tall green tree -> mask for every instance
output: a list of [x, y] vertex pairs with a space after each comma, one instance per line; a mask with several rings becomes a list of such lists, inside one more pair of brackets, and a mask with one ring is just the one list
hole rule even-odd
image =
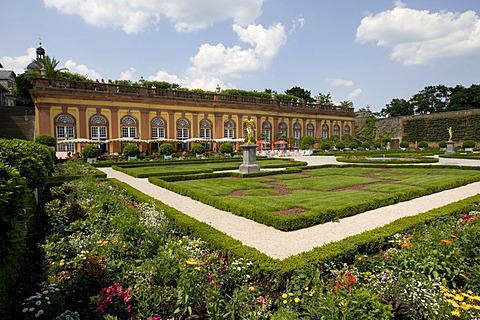
[[381, 116], [388, 117], [405, 116], [414, 114], [414, 107], [410, 102], [403, 99], [401, 99], [395, 98], [380, 111]]
[[450, 89], [442, 84], [437, 86], [428, 86], [415, 95], [410, 99], [410, 103], [414, 106], [415, 114], [426, 114], [438, 112], [443, 112], [447, 111], [447, 106], [449, 105], [450, 93]]
[[311, 91], [307, 90], [297, 86], [295, 86], [290, 89], [286, 90], [285, 89], [285, 94], [294, 96], [298, 98], [302, 101], [308, 103], [314, 102], [314, 100], [311, 96]]
[[334, 105], [331, 94], [329, 93], [325, 94], [321, 93], [318, 93], [315, 97], [316, 103], [317, 103], [324, 106], [332, 106]]
[[47, 78], [61, 78], [61, 73], [69, 70], [66, 68], [59, 68], [60, 61], [56, 60], [55, 57], [51, 58], [47, 54], [45, 57], [38, 59], [33, 60], [34, 68], [26, 71], [28, 78], [32, 79], [36, 78], [41, 77], [43, 72]]

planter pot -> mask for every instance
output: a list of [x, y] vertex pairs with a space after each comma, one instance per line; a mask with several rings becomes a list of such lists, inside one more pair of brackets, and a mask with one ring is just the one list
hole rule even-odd
[[137, 158], [137, 156], [128, 156], [128, 160], [136, 160]]
[[95, 157], [87, 157], [87, 162], [91, 164], [96, 162], [97, 160], [97, 158]]
[[196, 158], [203, 158], [203, 155], [201, 154], [196, 154]]
[[473, 152], [473, 148], [464, 148], [464, 151], [469, 152]]
[[164, 155], [164, 160], [173, 159], [173, 156], [171, 155]]

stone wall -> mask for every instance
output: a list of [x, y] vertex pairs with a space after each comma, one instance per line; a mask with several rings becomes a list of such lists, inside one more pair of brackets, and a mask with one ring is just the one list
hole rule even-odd
[[0, 138], [12, 139], [16, 138], [21, 139], [32, 141], [34, 140], [35, 118], [34, 107], [18, 106], [0, 106]]

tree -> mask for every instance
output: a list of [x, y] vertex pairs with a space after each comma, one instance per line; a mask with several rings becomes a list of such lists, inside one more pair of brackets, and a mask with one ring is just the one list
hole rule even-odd
[[306, 90], [297, 86], [295, 86], [290, 89], [286, 90], [285, 89], [285, 94], [294, 96], [298, 98], [302, 101], [308, 103], [314, 102], [314, 100], [311, 96], [311, 91]]
[[313, 147], [316, 142], [315, 138], [311, 136], [305, 136], [300, 139], [299, 144], [300, 149], [312, 149]]
[[47, 55], [44, 57], [39, 59], [33, 60], [35, 67], [32, 69], [26, 71], [27, 77], [31, 80], [42, 76], [43, 72], [46, 78], [57, 78], [61, 77], [61, 73], [69, 70], [66, 68], [58, 68], [60, 61], [56, 60], [55, 57], [51, 58]]
[[330, 93], [326, 94], [318, 93], [315, 97], [316, 103], [317, 103], [324, 106], [334, 106], [334, 104], [332, 100], [332, 97]]
[[410, 99], [410, 103], [414, 106], [415, 114], [426, 114], [438, 112], [443, 112], [447, 111], [447, 106], [449, 105], [450, 93], [450, 89], [442, 84], [437, 86], [428, 86], [415, 95]]
[[386, 105], [386, 108], [383, 108], [380, 112], [381, 115], [387, 117], [405, 116], [414, 114], [414, 106], [409, 102], [403, 99], [399, 99], [395, 98], [390, 102], [391, 103]]
[[340, 103], [340, 107], [347, 108], [353, 108], [354, 106], [353, 102], [349, 100], [344, 100], [346, 101], [341, 101]]

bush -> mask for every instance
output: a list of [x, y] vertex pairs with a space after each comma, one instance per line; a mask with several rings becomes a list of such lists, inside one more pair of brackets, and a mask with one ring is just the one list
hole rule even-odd
[[224, 143], [220, 146], [219, 151], [221, 153], [232, 153], [233, 151], [233, 146], [229, 143]]
[[375, 141], [373, 145], [375, 149], [380, 149], [381, 147], [381, 142], [379, 141]]
[[447, 145], [445, 140], [441, 140], [443, 141], [440, 141], [438, 145], [440, 149], [441, 148], [446, 148], [446, 144]]
[[174, 152], [174, 148], [172, 144], [168, 143], [163, 143], [159, 148], [159, 153], [162, 155], [166, 155], [168, 156], [173, 154]]
[[47, 134], [40, 134], [35, 138], [35, 142], [41, 144], [51, 147], [55, 147], [56, 146], [56, 142], [55, 138]]
[[101, 149], [96, 145], [90, 144], [86, 146], [85, 146], [82, 151], [82, 155], [87, 158], [95, 158], [100, 156], [101, 154]]
[[344, 150], [345, 148], [345, 143], [344, 143], [340, 141], [341, 142], [337, 142], [335, 146], [336, 149], [340, 150]]
[[405, 149], [409, 147], [409, 143], [407, 141], [403, 141], [400, 143], [400, 147]]
[[357, 149], [358, 148], [358, 144], [355, 142], [353, 141], [349, 143], [348, 146], [349, 148], [353, 150], [353, 149]]
[[323, 142], [321, 145], [321, 149], [325, 151], [331, 150], [330, 149], [331, 147], [329, 142]]
[[204, 154], [206, 150], [204, 146], [201, 144], [194, 144], [191, 148], [191, 152], [197, 154]]
[[429, 147], [428, 142], [424, 141], [420, 141], [418, 144], [418, 148], [423, 149], [427, 149]]
[[471, 140], [464, 140], [462, 147], [465, 148], [474, 148], [475, 146], [475, 141]]
[[125, 146], [123, 150], [123, 154], [126, 156], [139, 156], [137, 155], [141, 152], [140, 151], [138, 147], [136, 144], [130, 144], [126, 146]]
[[309, 136], [305, 136], [301, 138], [299, 142], [300, 149], [312, 149], [316, 141], [314, 137]]
[[371, 145], [370, 144], [370, 143], [365, 141], [365, 142], [362, 143], [362, 148], [367, 149], [369, 149]]

